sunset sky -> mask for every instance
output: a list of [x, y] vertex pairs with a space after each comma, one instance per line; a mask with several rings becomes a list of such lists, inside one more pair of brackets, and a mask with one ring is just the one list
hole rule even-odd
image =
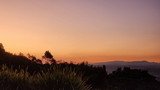
[[4, 43], [3, 44], [6, 50], [13, 53], [17, 53], [21, 52], [25, 54], [29, 53], [34, 55], [40, 58], [46, 50], [49, 50], [54, 56], [58, 60], [63, 60], [76, 62], [87, 61], [90, 63], [101, 62], [116, 60], [122, 60], [129, 61], [140, 60], [155, 61], [160, 62], [160, 0], [0, 0], [0, 43]]

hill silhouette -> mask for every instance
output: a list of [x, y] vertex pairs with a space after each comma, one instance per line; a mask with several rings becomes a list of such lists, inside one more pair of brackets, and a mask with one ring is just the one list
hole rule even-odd
[[112, 61], [110, 62], [104, 62], [93, 64], [96, 65], [101, 65], [99, 66], [105, 65], [107, 69], [108, 72], [110, 73], [115, 70], [119, 67], [129, 67], [133, 69], [138, 69], [147, 70], [150, 74], [156, 76], [154, 77], [158, 77], [156, 79], [160, 81], [160, 71], [159, 73], [160, 69], [160, 63], [153, 62], [141, 61], [134, 61], [130, 62], [120, 61]]
[[84, 62], [76, 64], [64, 62], [57, 63], [55, 59], [53, 57], [50, 52], [45, 53], [45, 60], [46, 58], [52, 61], [49, 63], [42, 64], [41, 60], [37, 59], [35, 56], [29, 55], [31, 57], [27, 57], [20, 53], [19, 55], [15, 55], [11, 53], [5, 51], [5, 50], [2, 44], [0, 44], [0, 88], [4, 90], [10, 90], [14, 89], [19, 90], [36, 90], [34, 89], [43, 90], [48, 90], [52, 89], [55, 90], [59, 89], [66, 90], [115, 90], [160, 90], [160, 82], [155, 79], [157, 78], [153, 76], [148, 73], [148, 71], [137, 69], [132, 69], [129, 67], [119, 68], [111, 73], [107, 73], [107, 68], [105, 65], [101, 66], [98, 66], [90, 65], [86, 62]]

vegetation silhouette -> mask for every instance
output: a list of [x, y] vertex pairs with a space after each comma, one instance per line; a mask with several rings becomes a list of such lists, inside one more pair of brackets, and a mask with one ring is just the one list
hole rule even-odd
[[54, 59], [52, 54], [48, 51], [47, 51], [43, 54], [45, 55], [41, 57], [44, 57], [42, 58], [48, 60], [50, 64], [56, 64], [56, 60]]
[[123, 68], [119, 68], [115, 71], [114, 71], [110, 74], [107, 73], [106, 68], [105, 66], [95, 66], [91, 65], [86, 62], [79, 63], [77, 64], [69, 63], [65, 62], [57, 63], [52, 54], [48, 51], [45, 52], [43, 58], [51, 61], [51, 65], [50, 63], [42, 64], [41, 60], [36, 58], [35, 56], [28, 54], [28, 57], [24, 56], [22, 53], [18, 55], [13, 54], [5, 51], [5, 50], [2, 44], [0, 44], [0, 88], [4, 90], [9, 90], [13, 89], [22, 90], [36, 90], [34, 89], [45, 90], [51, 89], [55, 90], [59, 89], [66, 90], [115, 90], [160, 90], [160, 82], [157, 81], [154, 76], [150, 75], [147, 71], [136, 69], [131, 69], [128, 67]]

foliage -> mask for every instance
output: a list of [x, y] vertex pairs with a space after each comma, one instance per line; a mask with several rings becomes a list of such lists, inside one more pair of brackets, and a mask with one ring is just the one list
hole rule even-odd
[[[36, 57], [31, 55], [30, 54], [28, 58], [23, 55], [24, 54], [15, 55], [11, 53], [5, 51], [5, 50], [2, 44], [0, 44], [0, 88], [3, 90], [9, 90], [13, 89], [20, 90], [48, 90], [52, 89], [55, 90], [59, 89], [65, 90], [63, 89], [72, 90], [91, 90], [89, 89], [96, 90], [94, 89], [103, 90], [160, 90], [160, 82], [156, 81], [156, 79], [146, 71], [135, 69], [131, 69], [127, 67], [123, 69], [119, 68], [115, 71], [114, 71], [110, 74], [107, 73], [106, 68], [105, 66], [94, 66], [84, 62], [77, 64], [69, 63], [65, 62], [61, 63], [43, 64], [39, 61], [42, 61], [36, 58]], [[45, 57], [45, 58], [49, 58], [54, 60], [53, 57], [49, 51], [48, 51]]]
[[107, 88], [110, 90], [159, 90], [160, 88], [159, 84], [160, 86], [160, 83], [157, 81], [156, 81], [155, 77], [149, 74], [148, 73], [147, 71], [136, 69], [131, 69], [128, 67], [124, 67], [123, 69], [119, 68], [115, 71], [114, 71], [110, 74], [108, 75], [107, 82], [107, 86], [108, 84]]
[[[0, 88], [4, 90], [16, 89], [17, 90], [49, 90], [66, 89], [66, 88], [70, 90], [88, 90], [91, 88], [87, 85], [86, 85], [84, 80], [82, 80], [82, 78], [75, 73], [74, 73], [71, 71], [67, 71], [67, 72], [63, 70], [64, 71], [59, 70], [58, 68], [54, 67], [46, 72], [41, 73], [41, 74], [39, 73], [31, 75], [26, 71], [24, 70], [17, 71], [17, 70], [10, 69], [7, 67], [3, 65], [0, 69]], [[54, 72], [51, 71], [54, 70]]]
[[54, 59], [52, 54], [48, 51], [47, 50], [44, 54], [43, 59], [48, 60], [46, 61], [50, 64], [56, 64], [56, 60]]

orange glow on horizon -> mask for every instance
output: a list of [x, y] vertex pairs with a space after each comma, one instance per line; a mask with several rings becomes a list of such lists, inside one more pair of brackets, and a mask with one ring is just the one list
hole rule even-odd
[[0, 43], [3, 43], [6, 50], [12, 53], [17, 53], [21, 52], [25, 54], [29, 53], [34, 55], [40, 59], [43, 54], [46, 50], [51, 51], [55, 58], [59, 60], [64, 60], [76, 62], [87, 61], [91, 63], [119, 60], [131, 61], [138, 60], [142, 60], [160, 62], [160, 17], [159, 4], [158, 6], [159, 1], [152, 0], [148, 1], [143, 0], [138, 2], [133, 0], [124, 2], [119, 0], [115, 1], [109, 1], [105, 0], [99, 1], [81, 0], [77, 1], [71, 0], [68, 1], [64, 0], [46, 0], [30, 0], [32, 1], [24, 0], [5, 0], [0, 2]]

